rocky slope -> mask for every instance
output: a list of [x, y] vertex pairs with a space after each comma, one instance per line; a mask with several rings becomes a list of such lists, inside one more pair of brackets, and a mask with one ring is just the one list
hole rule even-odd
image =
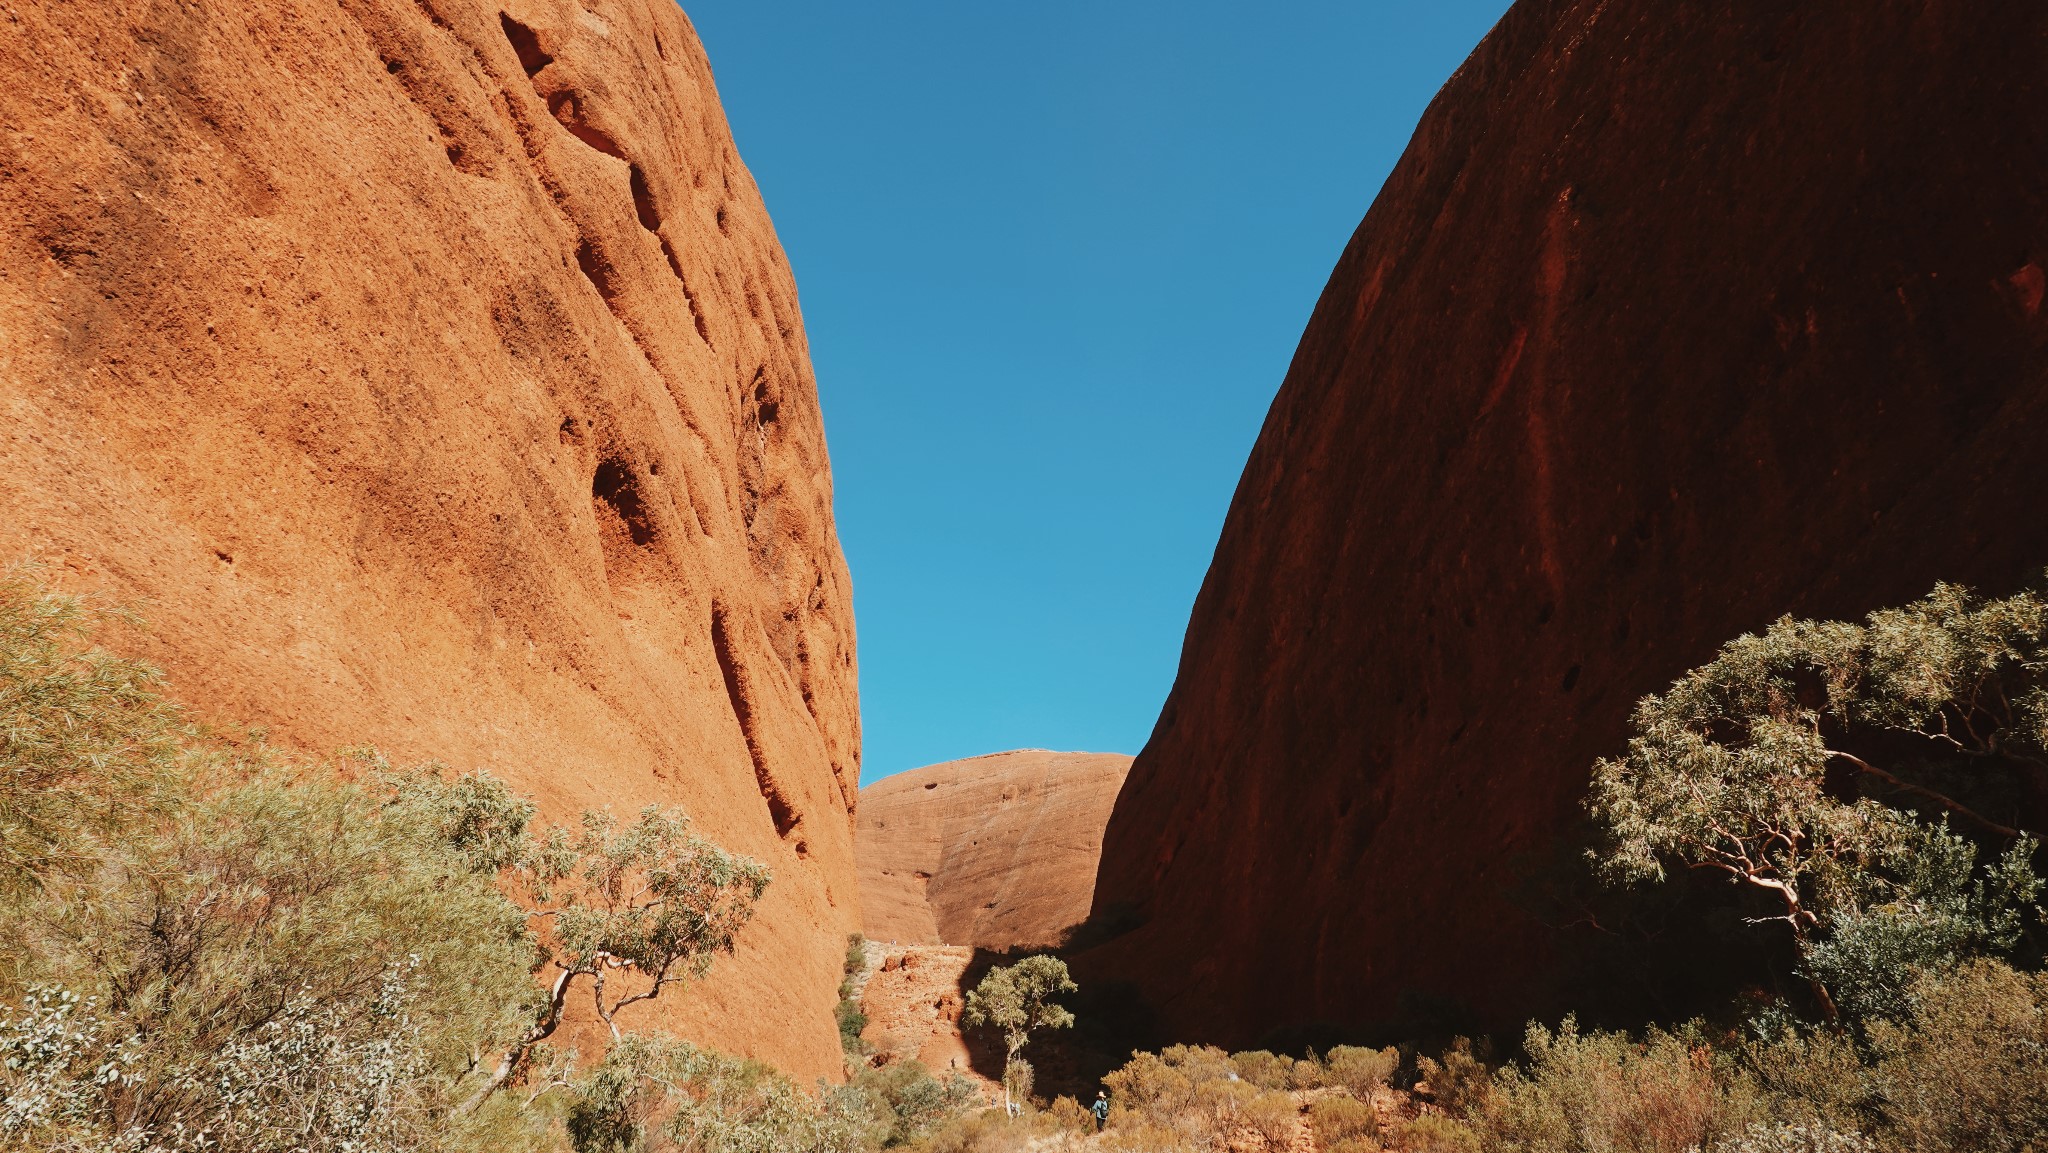
[[1019, 750], [933, 765], [892, 776], [862, 788], [856, 847], [867, 936], [879, 941], [970, 946], [998, 951], [1055, 945], [1088, 914], [1105, 822], [1132, 761], [1127, 755]]
[[275, 740], [315, 751], [355, 744], [502, 773], [558, 820], [585, 806], [681, 803], [711, 837], [770, 862], [776, 877], [760, 917], [709, 980], [642, 1018], [781, 1065], [804, 1079], [841, 1070], [832, 1012], [845, 936], [860, 925], [851, 833], [860, 750], [849, 582], [834, 531], [826, 450], [794, 285], [756, 188], [733, 148], [704, 53], [685, 17], [667, 0], [268, 0], [260, 5], [24, 0], [8, 7], [0, 52], [0, 516], [0, 558], [43, 557], [60, 579], [142, 605], [152, 628], [131, 641], [201, 711], [266, 724]]
[[1659, 997], [1642, 970], [1609, 972], [1574, 965], [1573, 913], [1530, 898], [1566, 843], [1592, 759], [1620, 748], [1631, 703], [1782, 612], [1847, 617], [1922, 594], [1940, 577], [2006, 591], [2048, 562], [2038, 448], [2048, 437], [2048, 124], [2047, 9], [1877, 0], [1834, 12], [1772, 0], [1521, 0], [1445, 87], [1337, 266], [1251, 455], [1188, 630], [1178, 681], [1109, 822], [1094, 907], [1105, 929], [1124, 933], [1083, 959], [1084, 976], [1135, 983], [1173, 1032], [1247, 1044], [1272, 1027], [1321, 1022], [1358, 1030], [1420, 1004], [1483, 1027], [1514, 1030], [1525, 1014]]

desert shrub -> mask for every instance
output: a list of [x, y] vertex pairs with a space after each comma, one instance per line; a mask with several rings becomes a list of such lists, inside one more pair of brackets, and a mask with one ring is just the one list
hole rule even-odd
[[862, 1035], [869, 1021], [861, 1008], [856, 980], [865, 969], [867, 960], [864, 937], [860, 934], [852, 934], [849, 939], [842, 970], [842, 980], [838, 990], [839, 998], [835, 1014], [844, 1053], [849, 1060], [856, 1060], [866, 1055], [871, 1048]]
[[1329, 1084], [1341, 1087], [1360, 1100], [1369, 1101], [1373, 1093], [1387, 1083], [1400, 1064], [1399, 1050], [1391, 1047], [1379, 1050], [1339, 1045], [1325, 1055], [1326, 1077]]
[[1727, 1153], [1879, 1153], [1879, 1147], [1869, 1139], [1852, 1131], [1839, 1130], [1823, 1122], [1756, 1125], [1725, 1147]]
[[1099, 1138], [1095, 1147], [1097, 1153], [1210, 1153], [1215, 1147], [1207, 1137], [1192, 1136], [1178, 1129], [1146, 1120], [1136, 1120], [1115, 1126]]
[[913, 1060], [892, 1063], [880, 1069], [864, 1069], [851, 1083], [875, 1101], [876, 1113], [888, 1123], [881, 1142], [886, 1146], [907, 1145], [978, 1103], [978, 1095], [970, 1082], [956, 1074], [943, 1080], [934, 1078], [922, 1064]]
[[1905, 1022], [1874, 1022], [1868, 1033], [1874, 1064], [1871, 1078], [1884, 1123], [1880, 1131], [1890, 1146], [1919, 1153], [1941, 1150], [1979, 1150], [1998, 1153], [2038, 1150], [2048, 1130], [2048, 975], [2019, 973], [2000, 963], [1981, 960], [1950, 974], [1924, 975], [1910, 988], [1915, 1009]]
[[1458, 1037], [1441, 1053], [1439, 1061], [1419, 1056], [1416, 1068], [1436, 1103], [1452, 1115], [1459, 1116], [1475, 1114], [1483, 1108], [1492, 1090], [1491, 1070], [1468, 1038]]
[[1344, 1095], [1327, 1095], [1312, 1102], [1308, 1111], [1308, 1122], [1319, 1146], [1325, 1150], [1343, 1143], [1377, 1138], [1380, 1129], [1376, 1113], [1368, 1102]]
[[[535, 1147], [556, 1104], [534, 1104], [566, 1065], [537, 1069], [534, 1029], [557, 1019], [572, 979], [626, 963], [660, 983], [700, 971], [750, 913], [766, 870], [688, 836], [678, 815], [656, 810], [623, 827], [604, 814], [587, 815], [581, 830], [528, 835], [533, 806], [484, 773], [450, 779], [436, 767], [400, 772], [370, 752], [334, 765], [299, 763], [265, 746], [257, 733], [234, 739], [188, 725], [149, 669], [90, 647], [100, 617], [16, 572], [0, 580], [0, 943], [1, 1147], [102, 1153], [330, 1149], [367, 1153], [474, 1148], [502, 1153]], [[482, 1099], [521, 1071], [540, 1081], [525, 1109]], [[502, 887], [514, 880], [551, 926], [540, 935]], [[598, 1006], [604, 1017], [653, 991], [639, 983]], [[552, 998], [532, 981], [537, 960], [560, 969]], [[509, 1051], [494, 1074], [479, 1054]]]
[[1181, 1112], [1193, 1103], [1196, 1085], [1227, 1080], [1236, 1070], [1228, 1056], [1212, 1047], [1172, 1046], [1157, 1054], [1142, 1051], [1120, 1068], [1103, 1078], [1112, 1095], [1113, 1115], [1129, 1112], [1152, 1117], [1165, 1117]]
[[[1190, 1148], [1221, 1148], [1233, 1135], [1248, 1129], [1261, 1134], [1293, 1132], [1299, 1110], [1285, 1090], [1264, 1090], [1240, 1073], [1237, 1061], [1212, 1046], [1172, 1046], [1157, 1054], [1140, 1053], [1104, 1079], [1112, 1095], [1111, 1126], [1121, 1132], [1118, 1140], [1127, 1144], [1137, 1141], [1136, 1133], [1173, 1133], [1176, 1141]], [[1270, 1066], [1284, 1075], [1287, 1065]]]
[[1402, 1124], [1396, 1135], [1397, 1147], [1405, 1153], [1481, 1153], [1482, 1149], [1491, 1151], [1493, 1146], [1487, 1145], [1479, 1132], [1466, 1124], [1441, 1114], [1424, 1114]]
[[1292, 1096], [1285, 1091], [1273, 1090], [1259, 1093], [1243, 1105], [1238, 1115], [1241, 1124], [1259, 1136], [1268, 1149], [1285, 1149], [1290, 1147], [1299, 1123], [1300, 1110]]
[[1289, 1059], [1264, 1050], [1235, 1053], [1229, 1058], [1231, 1066], [1242, 1079], [1262, 1089], [1282, 1089], [1288, 1086], [1292, 1063]]
[[[909, 1147], [912, 1153], [1062, 1153], [1066, 1150], [1081, 1148], [1079, 1135], [1061, 1127], [1056, 1119], [1045, 1113], [1027, 1112], [1012, 1118], [1000, 1109], [987, 1109], [957, 1117]], [[1168, 1147], [1145, 1146], [1149, 1153], [1172, 1153]]]
[[1295, 1090], [1309, 1090], [1323, 1087], [1325, 1080], [1325, 1071], [1321, 1063], [1314, 1059], [1312, 1053], [1311, 1056], [1293, 1061], [1289, 1068], [1286, 1087]]
[[[371, 1149], [429, 1147], [441, 1137], [422, 1123], [414, 1145], [399, 1141], [401, 1117], [445, 1116], [467, 1071], [467, 1055], [516, 1028], [538, 1000], [527, 973], [532, 953], [521, 912], [421, 812], [374, 789], [258, 764], [237, 766], [244, 777], [191, 795], [105, 849], [91, 873], [59, 883], [46, 879], [43, 899], [22, 911], [35, 969], [91, 999], [106, 1025], [135, 1039], [120, 1082], [102, 1085], [98, 1126], [103, 1133], [147, 1133], [164, 1142], [181, 1129], [204, 1129], [223, 1152], [292, 1147], [275, 1129], [294, 1113], [301, 1143], [339, 1145], [348, 1133], [383, 1132]], [[390, 1073], [381, 1090], [337, 1073], [380, 1064]], [[270, 1072], [262, 1083], [244, 1083], [235, 1070], [260, 1067]], [[373, 1104], [382, 1118], [356, 1115]]]
[[1837, 1129], [1854, 1133], [1876, 1116], [1873, 1092], [1863, 1058], [1854, 1040], [1843, 1031], [1783, 1024], [1768, 1042], [1750, 1042], [1741, 1049], [1742, 1064], [1784, 1120], [1817, 1132]]
[[822, 1091], [814, 1098], [764, 1064], [725, 1055], [666, 1038], [627, 1034], [611, 1047], [603, 1062], [572, 1087], [567, 1127], [575, 1153], [864, 1153], [877, 1143], [888, 1124], [877, 1117], [871, 1095], [853, 1087]]
[[90, 642], [114, 616], [83, 599], [46, 589], [32, 567], [0, 569], [0, 897], [35, 888], [55, 871], [88, 869], [97, 850], [113, 842], [185, 774], [190, 753], [184, 717], [161, 695], [161, 675], [152, 667], [107, 653]]
[[1505, 1066], [1496, 1076], [1493, 1091], [1474, 1120], [1493, 1148], [1540, 1153], [1606, 1153], [1611, 1149], [1634, 1153], [1690, 1153], [1729, 1140], [1763, 1118], [1758, 1092], [1734, 1061], [1697, 1037], [1652, 1030], [1640, 1043], [1621, 1033], [1580, 1033], [1570, 1017], [1554, 1032], [1532, 1023], [1524, 1040], [1530, 1067]]
[[1058, 1129], [1062, 1131], [1085, 1134], [1094, 1132], [1097, 1126], [1091, 1111], [1072, 1096], [1061, 1095], [1056, 1098], [1046, 1110], [1047, 1115]]

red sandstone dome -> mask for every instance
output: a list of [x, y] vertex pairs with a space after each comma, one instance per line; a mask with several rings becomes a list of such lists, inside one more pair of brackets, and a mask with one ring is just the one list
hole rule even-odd
[[862, 789], [856, 848], [867, 936], [878, 941], [969, 946], [998, 951], [1056, 946], [1088, 916], [1104, 826], [1132, 760], [1124, 754], [1060, 753], [1031, 748], [913, 769], [878, 781]]
[[1122, 934], [1080, 959], [1084, 982], [1131, 982], [1174, 1036], [1247, 1045], [1277, 1026], [1362, 1031], [1424, 1005], [1469, 1026], [1514, 1031], [1528, 1015], [1659, 1002], [1643, 968], [1590, 966], [1572, 912], [1531, 898], [1540, 880], [1562, 877], [1592, 760], [1621, 748], [1632, 703], [1781, 613], [1849, 618], [1921, 595], [1939, 578], [2004, 592], [2048, 566], [2041, 446], [2048, 443], [2048, 69], [2048, 7], [1879, 0], [1829, 8], [1767, 0], [1520, 0], [1445, 87], [1331, 276], [1249, 460], [1189, 626], [1176, 686], [1114, 809], [1094, 900], [1098, 930]]
[[152, 629], [131, 642], [203, 713], [267, 724], [275, 740], [314, 751], [372, 742], [394, 756], [493, 769], [562, 820], [586, 806], [683, 805], [707, 836], [769, 862], [776, 876], [758, 918], [706, 983], [652, 1005], [644, 1019], [812, 1078], [842, 1073], [832, 1014], [846, 935], [860, 927], [851, 844], [860, 739], [849, 581], [833, 526], [830, 473], [795, 287], [754, 183], [734, 150], [703, 50], [684, 15], [668, 0], [292, 0], [194, 5], [20, 0], [0, 47], [0, 561], [37, 555], [63, 580], [141, 605]]

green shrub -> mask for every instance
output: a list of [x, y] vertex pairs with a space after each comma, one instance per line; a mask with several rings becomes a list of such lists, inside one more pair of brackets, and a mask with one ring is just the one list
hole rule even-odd
[[81, 598], [45, 589], [33, 567], [0, 570], [0, 897], [20, 896], [56, 874], [90, 872], [99, 850], [118, 850], [120, 838], [190, 772], [193, 752], [183, 715], [161, 696], [162, 678], [155, 668], [99, 650], [90, 641], [112, 616]]
[[882, 1138], [883, 1145], [894, 1146], [914, 1142], [938, 1126], [978, 1104], [978, 1095], [970, 1082], [956, 1074], [943, 1080], [935, 1079], [920, 1062], [903, 1060], [878, 1069], [864, 1069], [852, 1082], [854, 1087], [868, 1094], [875, 1102], [877, 1114], [888, 1122]]
[[1032, 1072], [1020, 1055], [1034, 1031], [1073, 1027], [1074, 1015], [1052, 998], [1077, 990], [1064, 961], [1049, 955], [1032, 955], [1008, 966], [992, 968], [967, 996], [961, 1022], [968, 1027], [992, 1029], [1000, 1033], [1006, 1043], [1007, 1057], [1003, 1078], [1007, 1103], [1029, 1100]]
[[[1828, 1019], [1898, 1016], [1913, 971], [1947, 968], [1971, 956], [2004, 953], [2018, 941], [2041, 882], [2030, 870], [2036, 842], [1984, 814], [2011, 811], [2014, 785], [2048, 756], [2048, 598], [2032, 592], [1988, 603], [1955, 586], [1942, 585], [1909, 607], [1872, 613], [1865, 624], [1780, 619], [1762, 636], [1742, 635], [1660, 695], [1639, 701], [1626, 756], [1597, 762], [1588, 806], [1608, 837], [1594, 857], [1609, 879], [1626, 882], [1662, 879], [1668, 864], [1721, 874], [1768, 912], [1751, 920], [1790, 932], [1819, 1012]], [[1950, 821], [2000, 849], [1980, 866], [1976, 846], [1947, 831]]]
[[765, 1064], [724, 1055], [668, 1038], [627, 1034], [612, 1046], [604, 1061], [572, 1087], [567, 1127], [575, 1153], [865, 1153], [877, 1144], [888, 1123], [877, 1117], [871, 1095], [854, 1087], [823, 1091], [814, 1099]]
[[1344, 1142], [1377, 1138], [1380, 1128], [1376, 1112], [1368, 1103], [1347, 1095], [1329, 1095], [1316, 1099], [1308, 1109], [1308, 1122], [1320, 1147], [1326, 1149]]
[[838, 991], [839, 999], [835, 1014], [844, 1053], [849, 1060], [859, 1060], [871, 1050], [862, 1036], [869, 1020], [860, 1007], [857, 979], [866, 970], [867, 958], [864, 937], [860, 934], [853, 934], [849, 938], [843, 965], [842, 978]]
[[1229, 1059], [1232, 1066], [1242, 1079], [1262, 1089], [1281, 1089], [1287, 1087], [1293, 1062], [1288, 1059], [1263, 1050], [1234, 1053]]
[[1282, 1089], [1260, 1092], [1238, 1110], [1238, 1121], [1258, 1135], [1269, 1149], [1283, 1150], [1291, 1147], [1293, 1137], [1300, 1123], [1300, 1109], [1291, 1095]]
[[1883, 1134], [1894, 1148], [1925, 1153], [1941, 1150], [1978, 1150], [1995, 1153], [2039, 1150], [2048, 1134], [2048, 975], [2018, 973], [1998, 962], [1979, 961], [1951, 974], [1922, 976], [1911, 988], [1914, 1009], [1907, 1022], [1875, 1022], [1868, 1033], [1875, 1066], [1870, 1079], [1883, 1116]]
[[1398, 1147], [1405, 1153], [1477, 1153], [1490, 1148], [1479, 1133], [1467, 1125], [1441, 1114], [1423, 1114], [1402, 1125], [1397, 1135]]
[[1764, 1118], [1759, 1093], [1733, 1060], [1694, 1035], [1652, 1031], [1639, 1043], [1620, 1033], [1580, 1033], [1570, 1017], [1555, 1032], [1531, 1024], [1525, 1042], [1530, 1067], [1505, 1066], [1496, 1076], [1493, 1091], [1472, 1118], [1491, 1144], [1528, 1153], [1604, 1153], [1611, 1149], [1633, 1153], [1694, 1153], [1733, 1138]]
[[1872, 1141], [1852, 1131], [1838, 1130], [1824, 1123], [1789, 1123], [1776, 1125], [1756, 1125], [1725, 1147], [1727, 1153], [1879, 1153], [1879, 1147]]
[[1391, 1047], [1379, 1050], [1338, 1045], [1325, 1055], [1326, 1076], [1329, 1083], [1341, 1087], [1361, 1101], [1369, 1101], [1376, 1090], [1385, 1086], [1400, 1064], [1399, 1050]]
[[[15, 570], [0, 580], [0, 987], [0, 1147], [99, 1153], [353, 1149], [368, 1153], [473, 1148], [501, 1153], [537, 1147], [556, 1106], [538, 1103], [561, 1068], [534, 1060], [576, 979], [625, 960], [652, 979], [596, 1003], [604, 1019], [669, 982], [700, 973], [745, 921], [767, 878], [764, 868], [687, 835], [681, 815], [650, 809], [629, 825], [588, 813], [580, 830], [527, 834], [534, 807], [483, 773], [450, 780], [436, 767], [400, 773], [371, 752], [337, 765], [295, 763], [251, 737], [234, 742], [189, 725], [149, 669], [91, 648], [101, 617]], [[525, 1109], [484, 1099], [522, 1071], [537, 1078]], [[514, 881], [544, 915], [545, 933], [500, 887]], [[553, 998], [532, 981], [536, 964], [554, 966]], [[494, 1073], [481, 1054], [506, 1053]]]
[[1440, 1061], [1420, 1056], [1417, 1061], [1418, 1074], [1429, 1087], [1433, 1100], [1453, 1116], [1474, 1115], [1482, 1109], [1490, 1095], [1492, 1086], [1490, 1069], [1467, 1038], [1457, 1037], [1441, 1055]]

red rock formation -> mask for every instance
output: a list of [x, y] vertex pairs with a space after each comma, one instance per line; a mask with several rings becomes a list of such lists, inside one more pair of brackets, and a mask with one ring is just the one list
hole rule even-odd
[[862, 789], [856, 848], [867, 935], [875, 940], [979, 947], [996, 951], [1055, 945], [1088, 914], [1104, 826], [1132, 760], [1127, 755], [1018, 750], [930, 766], [885, 778]]
[[2005, 592], [2048, 562], [2040, 447], [2048, 441], [2048, 276], [2048, 8], [1878, 0], [1830, 9], [1773, 0], [1521, 0], [1444, 88], [1337, 266], [1251, 455], [1188, 630], [1178, 681], [1109, 823], [1095, 905], [1104, 930], [1127, 930], [1082, 960], [1093, 980], [1135, 980], [1172, 1032], [1243, 1043], [1276, 1026], [1386, 1021], [1408, 1000], [1455, 1002], [1492, 1027], [1617, 995], [1567, 970], [1568, 942], [1515, 895], [1573, 823], [1592, 760], [1621, 748], [1631, 703], [1780, 613], [1849, 617], [1923, 594], [1940, 577]]
[[811, 1077], [841, 1072], [832, 1012], [845, 935], [859, 927], [851, 838], [859, 744], [850, 586], [833, 527], [827, 457], [794, 284], [754, 184], [735, 153], [703, 51], [685, 17], [667, 0], [283, 0], [230, 4], [21, 0], [7, 8], [0, 59], [0, 559], [35, 553], [146, 611], [153, 628], [137, 645], [200, 710], [269, 725], [275, 739], [313, 750], [373, 742], [394, 756], [493, 768], [561, 820], [583, 806], [681, 803], [710, 837], [770, 862], [776, 877], [760, 917], [709, 980], [642, 1017]]

